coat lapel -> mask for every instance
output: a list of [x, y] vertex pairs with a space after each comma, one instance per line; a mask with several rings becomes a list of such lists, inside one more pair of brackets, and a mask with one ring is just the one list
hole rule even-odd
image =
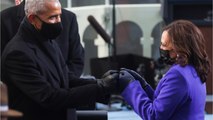
[[60, 77], [58, 72], [57, 69], [52, 61], [48, 56], [47, 58], [47, 55], [36, 46], [32, 44], [29, 45], [32, 47], [30, 48], [34, 50], [36, 58], [37, 60], [38, 58], [39, 62], [43, 67], [44, 68], [48, 69], [49, 72], [53, 78], [55, 78], [57, 81], [58, 82], [60, 83]]

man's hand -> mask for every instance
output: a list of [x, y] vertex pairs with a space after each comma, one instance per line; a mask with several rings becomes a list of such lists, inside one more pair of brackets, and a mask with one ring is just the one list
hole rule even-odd
[[117, 84], [117, 83], [119, 76], [119, 72], [114, 72], [116, 71], [110, 72], [112, 70], [110, 70], [104, 74], [103, 77], [104, 78], [98, 79], [97, 78], [97, 82], [98, 86], [102, 88], [105, 94], [110, 94], [114, 92], [115, 92]]
[[104, 78], [107, 76], [115, 73], [119, 73], [119, 71], [117, 70], [109, 70], [105, 73], [103, 73], [105, 74], [101, 77]]

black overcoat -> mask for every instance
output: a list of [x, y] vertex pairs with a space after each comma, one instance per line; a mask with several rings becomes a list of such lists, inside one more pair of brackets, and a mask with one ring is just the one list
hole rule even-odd
[[3, 52], [1, 60], [2, 70], [2, 79], [8, 86], [10, 108], [18, 110], [24, 113], [22, 120], [66, 120], [68, 108], [73, 108], [93, 103], [99, 99], [102, 94], [102, 88], [99, 88], [95, 80], [83, 80], [73, 76], [69, 71], [57, 43], [53, 40], [45, 40], [35, 28], [30, 24], [25, 17], [18, 31], [18, 32], [12, 40], [8, 43]]

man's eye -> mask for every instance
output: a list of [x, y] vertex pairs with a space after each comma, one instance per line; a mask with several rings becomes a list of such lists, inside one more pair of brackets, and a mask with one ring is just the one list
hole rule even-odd
[[52, 20], [56, 18], [55, 16], [51, 17], [48, 19]]

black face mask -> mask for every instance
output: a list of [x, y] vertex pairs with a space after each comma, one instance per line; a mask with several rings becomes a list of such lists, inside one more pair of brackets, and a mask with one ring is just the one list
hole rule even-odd
[[166, 50], [160, 49], [160, 59], [165, 63], [171, 65], [175, 63], [176, 58], [171, 58], [169, 53], [170, 53], [171, 50]]
[[42, 26], [39, 32], [43, 35], [42, 36], [48, 39], [54, 39], [58, 36], [59, 36], [61, 32], [63, 29], [62, 23], [61, 22], [55, 23], [47, 23], [42, 20], [37, 16], [40, 21], [42, 22]]

